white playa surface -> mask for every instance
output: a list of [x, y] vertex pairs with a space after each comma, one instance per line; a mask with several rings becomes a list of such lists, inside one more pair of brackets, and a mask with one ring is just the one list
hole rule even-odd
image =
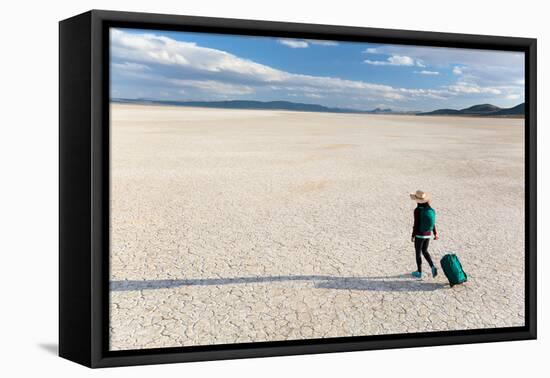
[[[281, 111], [211, 109], [113, 104], [112, 108], [111, 195], [111, 291], [110, 334], [111, 350], [115, 350], [417, 332], [524, 326], [524, 176], [523, 119], [337, 114]], [[435, 280], [429, 275], [419, 281], [408, 276], [416, 268], [413, 245], [410, 240], [414, 204], [407, 195], [418, 188], [432, 193], [441, 240], [430, 242], [430, 251], [436, 264], [446, 251], [457, 252], [469, 277], [468, 283], [450, 288], [442, 271]], [[424, 272], [430, 272], [424, 260]]]

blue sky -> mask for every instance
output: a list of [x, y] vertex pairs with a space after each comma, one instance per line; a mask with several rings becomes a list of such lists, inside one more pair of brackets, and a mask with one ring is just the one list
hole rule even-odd
[[474, 50], [297, 39], [126, 29], [111, 29], [111, 98], [170, 100], [188, 101], [193, 100], [208, 101], [241, 99], [266, 101], [277, 100], [320, 104], [325, 106], [368, 110], [378, 107], [391, 108], [395, 110], [431, 110], [439, 108], [462, 108], [481, 103], [490, 103], [503, 107], [511, 107], [524, 101], [524, 53], [483, 50]]

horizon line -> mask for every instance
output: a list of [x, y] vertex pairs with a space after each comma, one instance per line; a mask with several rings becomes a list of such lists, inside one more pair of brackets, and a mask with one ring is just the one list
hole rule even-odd
[[[520, 105], [525, 104], [525, 101], [519, 103], [513, 106], [504, 108], [490, 103], [478, 103], [461, 108], [452, 107], [438, 108], [431, 110], [399, 110], [388, 107], [374, 107], [376, 108], [366, 110], [354, 108], [349, 108], [330, 106], [314, 103], [295, 102], [287, 100], [270, 100], [266, 101], [260, 100], [236, 99], [226, 100], [175, 100], [161, 99], [139, 98], [132, 98], [110, 97], [110, 102], [145, 102], [168, 103], [176, 104], [197, 103], [208, 103], [212, 104], [217, 103], [246, 102], [258, 103], [263, 104], [276, 103], [278, 102], [298, 105], [311, 106], [316, 106], [325, 108], [327, 112], [338, 113], [330, 110], [337, 110], [342, 112], [355, 113], [372, 113], [378, 110], [382, 114], [386, 112], [414, 114], [428, 113], [441, 110], [453, 110], [458, 111], [468, 109], [475, 106], [488, 105], [497, 107], [500, 110], [505, 110], [512, 109]], [[311, 112], [322, 112], [324, 111], [309, 110]], [[269, 109], [256, 109], [259, 110], [271, 110]], [[291, 111], [294, 109], [286, 109]]]

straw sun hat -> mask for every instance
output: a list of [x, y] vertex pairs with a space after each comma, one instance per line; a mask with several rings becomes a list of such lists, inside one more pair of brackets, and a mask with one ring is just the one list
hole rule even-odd
[[429, 193], [419, 190], [418, 190], [414, 193], [410, 193], [410, 198], [418, 203], [425, 203], [429, 202], [430, 198], [430, 197]]

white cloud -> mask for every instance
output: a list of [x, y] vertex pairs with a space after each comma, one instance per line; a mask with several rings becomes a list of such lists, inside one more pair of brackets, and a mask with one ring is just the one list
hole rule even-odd
[[390, 93], [386, 93], [382, 96], [386, 99], [389, 100], [405, 100], [405, 96], [399, 93], [395, 93], [391, 92]]
[[482, 87], [474, 83], [461, 82], [457, 82], [456, 84], [448, 86], [448, 89], [452, 92], [464, 94], [480, 94], [484, 93], [489, 94], [498, 95], [502, 93], [500, 89], [492, 87]]
[[418, 67], [425, 68], [426, 66], [422, 60], [417, 59], [416, 62], [416, 64]]
[[306, 48], [309, 46], [308, 42], [302, 40], [288, 39], [278, 39], [277, 41], [281, 44], [282, 44], [291, 48]]
[[393, 55], [386, 58], [388, 59], [383, 61], [379, 60], [371, 60], [367, 59], [363, 62], [370, 65], [381, 66], [412, 66], [425, 67], [425, 65], [420, 61], [414, 59], [408, 56], [402, 55]]
[[423, 71], [414, 71], [414, 73], [425, 75], [429, 75], [434, 76], [441, 74], [437, 71], [421, 70]]
[[155, 64], [177, 68], [183, 71], [213, 75], [221, 73], [254, 77], [262, 81], [279, 81], [288, 75], [287, 73], [250, 60], [241, 58], [221, 50], [198, 46], [194, 43], [178, 41], [162, 36], [151, 34], [130, 34], [117, 29], [111, 29], [111, 53], [114, 58], [141, 64]]
[[444, 89], [409, 89], [401, 88], [399, 92], [405, 93], [411, 98], [419, 97], [423, 98], [427, 98], [441, 100], [445, 100], [454, 95], [448, 89], [442, 88]]
[[521, 98], [521, 95], [517, 94], [508, 94], [506, 97], [506, 99], [511, 100], [517, 100]]
[[277, 41], [282, 44], [291, 48], [306, 48], [310, 45], [329, 46], [337, 46], [339, 42], [327, 40], [303, 39], [305, 40], [295, 39], [278, 39]]
[[463, 67], [457, 66], [453, 67], [453, 71], [452, 69], [453, 74], [458, 75], [462, 75], [463, 73]]
[[151, 69], [149, 66], [142, 64], [130, 62], [125, 62], [121, 63], [114, 63], [112, 64], [113, 68], [121, 70], [130, 71], [136, 71], [141, 72], [146, 71], [150, 71]]
[[411, 66], [415, 64], [415, 60], [408, 56], [402, 56], [396, 55], [388, 58], [388, 60], [392, 65], [407, 66]]
[[243, 85], [230, 84], [218, 81], [212, 80], [178, 80], [176, 79], [171, 82], [177, 85], [183, 87], [189, 87], [196, 88], [216, 94], [225, 94], [238, 95], [249, 94], [254, 93], [255, 89], [249, 86]]
[[365, 53], [372, 54], [376, 54], [378, 53], [378, 49], [376, 48], [368, 48], [363, 51]]
[[337, 41], [325, 40], [306, 39], [307, 42], [315, 45], [328, 46], [336, 46], [340, 44]]
[[313, 98], [323, 98], [324, 96], [319, 94], [313, 93], [308, 93], [304, 94], [306, 97]]
[[371, 65], [378, 66], [384, 66], [389, 65], [391, 64], [387, 61], [375, 61], [367, 59], [363, 61], [365, 62], [364, 63]]

